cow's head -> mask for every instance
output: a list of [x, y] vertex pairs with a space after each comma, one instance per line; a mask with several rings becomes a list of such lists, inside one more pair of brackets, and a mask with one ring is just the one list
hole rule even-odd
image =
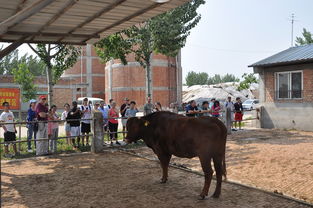
[[133, 117], [128, 119], [126, 127], [127, 129], [127, 134], [126, 139], [125, 139], [127, 143], [131, 143], [143, 138], [145, 128], [149, 125], [149, 122], [141, 118]]

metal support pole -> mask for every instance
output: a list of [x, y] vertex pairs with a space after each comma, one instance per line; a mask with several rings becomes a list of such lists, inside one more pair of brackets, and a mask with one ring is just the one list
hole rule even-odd
[[226, 108], [226, 117], [225, 115], [226, 119], [226, 122], [227, 132], [229, 136], [231, 133], [232, 119], [231, 114], [231, 110], [230, 108]]

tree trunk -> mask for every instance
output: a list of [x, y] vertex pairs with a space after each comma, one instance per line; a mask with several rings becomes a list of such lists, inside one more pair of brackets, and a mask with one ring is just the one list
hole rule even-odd
[[150, 63], [147, 63], [146, 66], [146, 70], [145, 68], [146, 74], [146, 97], [152, 97], [152, 85], [151, 87], [152, 83], [151, 72], [151, 67]]
[[46, 67], [47, 80], [48, 88], [48, 99], [49, 109], [52, 105], [53, 103], [53, 88], [52, 73], [52, 67]]

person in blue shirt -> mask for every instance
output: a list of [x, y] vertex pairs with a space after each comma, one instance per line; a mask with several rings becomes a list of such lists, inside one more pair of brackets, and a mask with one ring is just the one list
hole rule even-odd
[[186, 116], [191, 117], [196, 117], [196, 115], [201, 111], [199, 111], [195, 101], [193, 100], [189, 102], [191, 103], [190, 104], [186, 106]]
[[[27, 134], [27, 138], [28, 152], [33, 152], [32, 149], [31, 144], [31, 140], [34, 135], [34, 139], [36, 140], [36, 135], [38, 130], [35, 123], [29, 123], [25, 126], [28, 128]], [[27, 118], [28, 123], [29, 122], [36, 121], [36, 113], [35, 109], [37, 101], [33, 99], [29, 101], [30, 105], [29, 106]], [[34, 142], [34, 143], [36, 147], [36, 142]]]
[[99, 106], [98, 110], [101, 111], [104, 119], [104, 131], [107, 131], [108, 125], [108, 113], [110, 108], [108, 107], [110, 106], [106, 106], [103, 100], [102, 102], [101, 100], [100, 104], [100, 108]]

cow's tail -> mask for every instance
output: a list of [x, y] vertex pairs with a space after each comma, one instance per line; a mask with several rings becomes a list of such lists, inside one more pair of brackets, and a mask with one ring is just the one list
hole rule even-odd
[[227, 179], [227, 174], [226, 165], [225, 156], [225, 152], [223, 157], [222, 164], [222, 169], [223, 173], [222, 173], [224, 177], [225, 182]]

